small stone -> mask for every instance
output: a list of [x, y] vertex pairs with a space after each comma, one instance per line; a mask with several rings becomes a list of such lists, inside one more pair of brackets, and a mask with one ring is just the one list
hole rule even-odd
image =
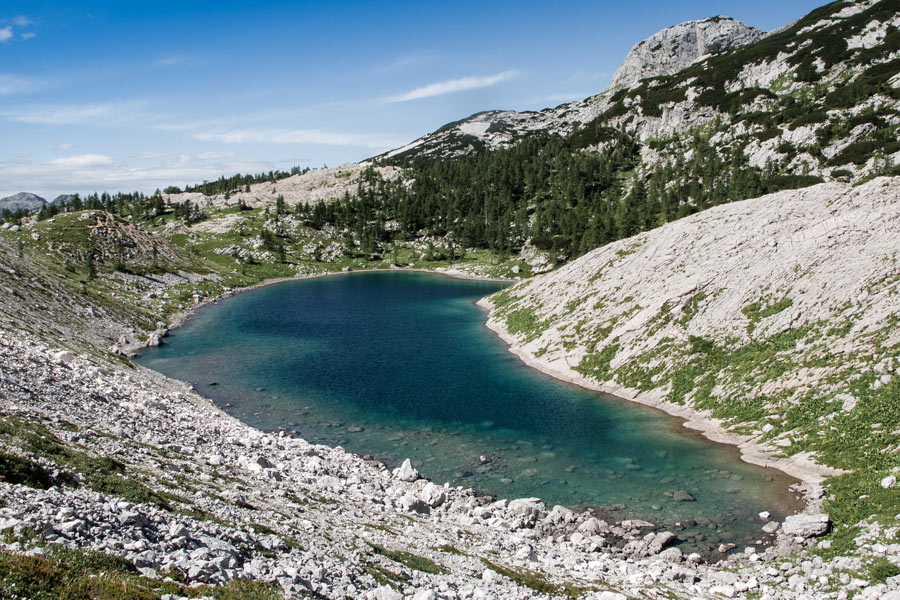
[[773, 534], [779, 529], [780, 525], [774, 521], [770, 521], [772, 522], [767, 523], [762, 527], [762, 531], [768, 534]]
[[897, 483], [897, 479], [895, 475], [890, 475], [885, 477], [881, 480], [880, 484], [882, 488], [887, 489], [894, 487]]

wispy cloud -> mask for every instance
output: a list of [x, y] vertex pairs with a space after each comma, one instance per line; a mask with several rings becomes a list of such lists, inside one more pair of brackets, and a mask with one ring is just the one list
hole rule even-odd
[[224, 173], [265, 171], [284, 166], [261, 161], [198, 161], [188, 155], [182, 155], [154, 164], [137, 166], [100, 154], [83, 154], [77, 156], [57, 158], [42, 163], [23, 156], [0, 161], [1, 196], [23, 190], [28, 190], [47, 197], [58, 193], [126, 190], [143, 190], [148, 192], [169, 185], [212, 180]]
[[48, 165], [59, 167], [83, 168], [114, 165], [116, 161], [109, 156], [97, 154], [84, 154], [74, 156], [55, 159], [50, 161]]
[[14, 17], [10, 21], [15, 25], [21, 27], [25, 27], [34, 23], [34, 22], [26, 16], [22, 15]]
[[[33, 124], [56, 125], [87, 125], [91, 124], [108, 125], [149, 125], [163, 121], [165, 116], [151, 113], [144, 103], [139, 101], [103, 103], [78, 105], [54, 104], [41, 104], [13, 106], [0, 109], [0, 117], [13, 121]], [[2, 89], [2, 80], [0, 80], [0, 89]]]
[[187, 57], [179, 55], [174, 55], [161, 58], [152, 63], [154, 67], [161, 67], [172, 66], [184, 63], [188, 61]]
[[167, 156], [170, 154], [166, 152], [143, 152], [135, 155], [134, 157], [138, 159], [145, 160], [162, 158]]
[[242, 129], [223, 132], [205, 132], [193, 134], [194, 138], [203, 141], [212, 141], [232, 144], [251, 143], [274, 144], [309, 144], [339, 146], [351, 146], [371, 148], [386, 148], [401, 145], [402, 141], [373, 134], [332, 132], [315, 129]]
[[0, 42], [6, 42], [13, 37], [13, 31], [11, 25], [6, 27], [0, 28]]
[[68, 150], [72, 147], [72, 143], [66, 142], [59, 142], [58, 147], [62, 150]]
[[406, 70], [407, 69], [432, 62], [436, 57], [433, 53], [425, 51], [420, 51], [407, 54], [398, 58], [392, 62], [373, 68], [374, 73], [388, 73]]
[[198, 159], [207, 160], [213, 160], [232, 157], [235, 156], [235, 152], [204, 152], [196, 155]]
[[32, 32], [25, 32], [27, 33], [23, 33], [20, 35], [21, 39], [26, 40], [32, 39], [38, 35]]
[[15, 74], [5, 73], [0, 73], [0, 95], [21, 94], [37, 91], [51, 87], [52, 84], [48, 80]]
[[403, 102], [470, 90], [492, 86], [515, 77], [518, 72], [510, 70], [493, 75], [481, 77], [469, 77], [434, 83], [414, 89], [403, 94], [389, 98], [388, 102]]

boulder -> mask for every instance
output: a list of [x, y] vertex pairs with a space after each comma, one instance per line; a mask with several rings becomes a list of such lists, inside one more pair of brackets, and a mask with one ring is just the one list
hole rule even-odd
[[637, 519], [633, 519], [629, 520], [625, 520], [621, 522], [621, 527], [626, 530], [633, 529], [638, 529], [649, 528], [651, 529], [657, 527], [652, 523]]
[[75, 360], [75, 356], [73, 352], [69, 351], [60, 351], [53, 353], [53, 360], [60, 364], [70, 364]]
[[411, 482], [416, 481], [419, 477], [418, 471], [412, 467], [410, 459], [406, 458], [399, 469], [395, 473], [396, 478], [402, 481]]
[[545, 511], [545, 504], [538, 498], [521, 498], [510, 501], [507, 510], [514, 515], [535, 518]]
[[658, 558], [664, 561], [673, 563], [681, 561], [683, 557], [683, 553], [679, 548], [675, 547], [670, 548], [666, 549], [659, 553]]
[[895, 475], [890, 475], [885, 477], [881, 480], [880, 484], [882, 488], [887, 489], [894, 487], [897, 483], [897, 479]]
[[516, 560], [528, 561], [534, 561], [536, 557], [533, 547], [530, 545], [526, 544], [517, 549], [515, 556]]
[[390, 586], [382, 585], [375, 590], [373, 595], [376, 600], [403, 600], [403, 595], [392, 588]]
[[658, 554], [664, 549], [673, 544], [677, 541], [677, 536], [671, 532], [663, 531], [654, 536], [649, 545], [649, 551], [653, 554]]
[[398, 507], [407, 512], [414, 512], [420, 514], [428, 514], [430, 510], [429, 506], [419, 498], [411, 494], [407, 493], [398, 499], [397, 502]]
[[801, 514], [788, 516], [785, 520], [782, 526], [782, 531], [787, 535], [804, 538], [809, 538], [823, 535], [828, 531], [830, 524], [830, 520], [827, 514], [818, 513], [820, 514]]
[[424, 488], [419, 492], [418, 497], [419, 499], [431, 508], [436, 508], [443, 504], [447, 499], [447, 495], [445, 490], [431, 482], [428, 482]]
[[546, 518], [547, 522], [552, 524], [561, 523], [567, 523], [572, 522], [575, 518], [575, 513], [571, 510], [560, 505], [555, 505]]
[[591, 517], [584, 522], [578, 527], [578, 531], [587, 536], [591, 536], [605, 533], [609, 531], [609, 527], [607, 523], [601, 521], [594, 517]]

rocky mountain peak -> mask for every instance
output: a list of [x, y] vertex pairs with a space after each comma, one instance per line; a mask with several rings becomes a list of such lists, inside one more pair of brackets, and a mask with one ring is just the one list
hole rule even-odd
[[764, 36], [764, 32], [727, 17], [719, 16], [701, 20], [685, 22], [662, 30], [634, 46], [613, 77], [611, 88], [629, 87], [644, 78], [677, 73], [702, 57], [755, 42]]
[[16, 194], [2, 198], [0, 198], [0, 210], [6, 209], [12, 211], [22, 210], [35, 211], [39, 210], [42, 206], [46, 204], [46, 200], [32, 193], [25, 192], [21, 192]]

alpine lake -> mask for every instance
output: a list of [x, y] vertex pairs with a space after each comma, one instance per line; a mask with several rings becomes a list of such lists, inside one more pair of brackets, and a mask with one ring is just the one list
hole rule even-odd
[[187, 382], [233, 416], [259, 429], [289, 434], [375, 458], [394, 468], [408, 457], [421, 474], [439, 484], [461, 485], [498, 498], [539, 497], [550, 507], [557, 503], [576, 510], [589, 508], [608, 521], [632, 518], [647, 520], [677, 534], [683, 551], [714, 554], [719, 544], [756, 545], [766, 542], [759, 513], [768, 510], [778, 521], [801, 507], [789, 485], [795, 481], [778, 471], [742, 463], [735, 448], [710, 442], [682, 427], [682, 421], [647, 408], [552, 379], [528, 367], [508, 351], [506, 344], [484, 326], [486, 314], [474, 301], [504, 287], [502, 283], [464, 280], [417, 272], [364, 272], [270, 284], [203, 307], [159, 347], [145, 350], [136, 363]]

